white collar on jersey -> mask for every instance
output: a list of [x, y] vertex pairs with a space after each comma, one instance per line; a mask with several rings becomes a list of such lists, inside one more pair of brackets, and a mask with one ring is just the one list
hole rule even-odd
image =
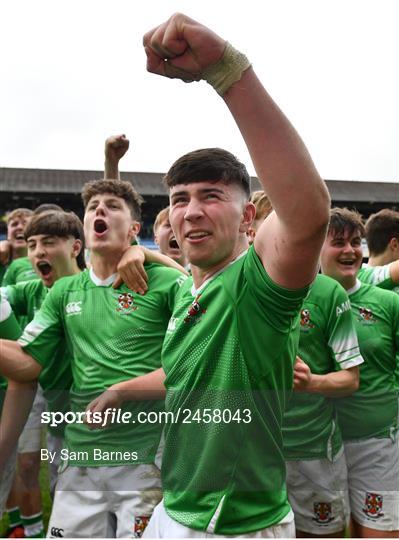
[[108, 286], [112, 284], [115, 281], [117, 274], [115, 273], [110, 276], [104, 280], [102, 280], [96, 276], [92, 268], [92, 266], [89, 271], [89, 274], [91, 279], [96, 286]]
[[212, 275], [206, 280], [204, 281], [198, 289], [196, 289], [194, 283], [192, 286], [191, 290], [192, 296], [196, 297], [199, 293], [201, 293], [208, 284], [210, 282], [224, 271], [230, 266], [240, 259], [242, 257], [248, 252], [248, 249], [247, 249], [237, 256], [234, 260], [227, 264]]
[[350, 289], [346, 291], [348, 295], [350, 295], [358, 291], [360, 288], [362, 284], [362, 282], [358, 279], [356, 279], [356, 282], [354, 286]]

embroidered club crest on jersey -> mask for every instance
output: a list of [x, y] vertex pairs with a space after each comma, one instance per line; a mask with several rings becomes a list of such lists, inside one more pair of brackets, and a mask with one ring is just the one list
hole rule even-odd
[[130, 293], [122, 293], [117, 296], [118, 305], [117, 310], [118, 312], [127, 313], [137, 310], [137, 306], [134, 305], [134, 299], [132, 294]]
[[383, 516], [385, 514], [382, 512], [383, 504], [383, 496], [379, 494], [374, 493], [366, 492], [365, 502], [362, 510], [364, 514], [370, 518], [377, 519]]
[[336, 518], [332, 514], [332, 504], [327, 502], [318, 502], [313, 504], [314, 515], [313, 520], [319, 524], [323, 525], [324, 524], [328, 524]]
[[363, 323], [364, 324], [373, 324], [377, 322], [377, 321], [373, 313], [370, 309], [362, 307], [359, 307], [359, 321]]
[[141, 538], [147, 525], [149, 521], [149, 516], [137, 516], [136, 518], [135, 516], [134, 531], [134, 537], [137, 538]]
[[187, 311], [186, 317], [184, 319], [184, 323], [189, 324], [197, 324], [199, 323], [201, 319], [203, 314], [206, 313], [206, 309], [202, 309], [199, 303], [199, 299], [201, 295], [198, 295], [194, 300], [190, 306]]
[[315, 325], [311, 323], [310, 314], [310, 310], [308, 309], [302, 309], [300, 315], [300, 325], [302, 330], [308, 330], [315, 327]]

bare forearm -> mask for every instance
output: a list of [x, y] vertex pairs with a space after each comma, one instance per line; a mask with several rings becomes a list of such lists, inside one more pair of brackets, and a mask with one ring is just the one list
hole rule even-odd
[[0, 349], [1, 353], [0, 360], [0, 374], [8, 379], [23, 383], [33, 381], [37, 379], [41, 371], [41, 366], [31, 356], [24, 352], [24, 351], [18, 342], [1, 339], [0, 342]]
[[344, 397], [350, 395], [358, 389], [358, 373], [357, 368], [351, 368], [356, 371], [348, 370], [344, 370], [337, 372], [333, 372], [323, 375], [312, 374], [311, 382], [307, 390], [310, 393], [322, 394], [327, 397], [336, 398]]
[[185, 268], [169, 257], [157, 251], [152, 250], [142, 247], [145, 257], [145, 261], [148, 263], [156, 263], [165, 266], [177, 269], [177, 270], [186, 275], [189, 275]]
[[104, 165], [104, 179], [115, 179], [120, 180], [120, 176], [119, 167], [118, 168], [119, 161], [111, 160], [106, 157]]
[[165, 374], [162, 368], [155, 371], [139, 377], [113, 385], [114, 386], [109, 389], [117, 391], [122, 402], [127, 401], [156, 400], [165, 398], [166, 393], [166, 389], [164, 385]]
[[37, 386], [37, 382], [27, 383], [18, 383], [13, 381], [9, 381], [1, 417], [0, 426], [0, 471], [1, 471], [18, 442], [19, 437], [26, 423], [35, 397]]
[[[328, 192], [315, 167], [303, 142], [294, 128], [263, 87], [251, 67], [243, 73], [242, 78], [227, 91], [224, 98], [244, 138], [259, 178], [273, 205], [280, 220], [294, 229], [300, 224], [300, 230], [304, 232], [307, 226], [313, 227], [318, 223], [324, 224], [328, 220], [329, 198]], [[310, 214], [312, 219], [307, 219]]]

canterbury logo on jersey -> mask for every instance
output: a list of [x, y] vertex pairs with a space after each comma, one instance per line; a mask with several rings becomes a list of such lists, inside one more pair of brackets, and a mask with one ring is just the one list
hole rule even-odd
[[66, 314], [69, 315], [74, 315], [81, 314], [82, 308], [81, 306], [82, 302], [80, 301], [76, 301], [78, 302], [71, 302], [66, 305], [65, 310]]
[[61, 528], [53, 527], [52, 526], [50, 531], [51, 537], [59, 538], [63, 538], [64, 537], [63, 532], [65, 531]]

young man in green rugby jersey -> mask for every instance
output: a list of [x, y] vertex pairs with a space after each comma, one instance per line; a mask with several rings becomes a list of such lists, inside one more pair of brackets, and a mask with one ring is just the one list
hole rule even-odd
[[[68, 407], [68, 394], [72, 379], [69, 356], [63, 343], [54, 355], [53, 362], [57, 362], [57, 370], [47, 369], [42, 371], [39, 382], [45, 393], [38, 402], [36, 398], [34, 404], [27, 399], [24, 410], [22, 410], [22, 400], [27, 392], [33, 397], [31, 389], [11, 381], [1, 424], [3, 440], [6, 432], [5, 422], [9, 421], [13, 432], [5, 441], [11, 450], [14, 446], [19, 436], [18, 447], [19, 452], [18, 461], [19, 476], [24, 481], [19, 485], [21, 501], [21, 516], [26, 538], [43, 534], [40, 487], [38, 479], [39, 474], [42, 427], [40, 416], [45, 407], [44, 399], [47, 399], [50, 410], [64, 409]], [[43, 302], [49, 290], [57, 279], [77, 273], [84, 268], [83, 247], [84, 238], [82, 224], [76, 215], [59, 211], [40, 212], [32, 216], [25, 228], [25, 236], [27, 243], [29, 261], [38, 279], [19, 283], [0, 288], [2, 300], [9, 303], [15, 315], [20, 320], [31, 321]], [[50, 428], [48, 440], [49, 447], [62, 448], [63, 425], [57, 429]], [[51, 466], [51, 486], [53, 491], [57, 475], [56, 467]], [[16, 411], [18, 411], [19, 422], [16, 426]], [[3, 458], [6, 451], [2, 446]]]
[[[5, 507], [7, 498], [11, 487], [14, 474], [16, 457], [15, 452], [12, 452], [5, 458], [3, 450], [0, 454], [0, 460], [3, 462], [0, 465], [0, 518], [1, 520]], [[0, 336], [10, 340], [16, 340], [21, 334], [21, 329], [7, 301], [2, 297], [0, 297]], [[2, 378], [0, 378], [0, 417], [6, 392], [7, 385], [2, 383]], [[0, 439], [2, 436], [2, 426], [0, 423]]]
[[58, 281], [48, 294], [41, 308], [20, 339], [18, 344], [2, 341], [4, 353], [0, 366], [8, 377], [23, 381], [31, 380], [39, 375], [62, 340], [66, 339], [71, 352], [73, 379], [71, 398], [72, 413], [79, 413], [76, 423], [68, 424], [65, 434], [66, 446], [64, 470], [59, 477], [48, 534], [55, 536], [62, 530], [62, 536], [131, 537], [140, 532], [160, 497], [160, 472], [154, 464], [160, 441], [161, 423], [135, 423], [139, 413], [160, 412], [163, 408], [162, 402], [149, 400], [129, 408], [132, 420], [126, 424], [117, 424], [104, 431], [92, 432], [81, 418], [88, 402], [110, 385], [154, 370], [159, 367], [162, 342], [176, 294], [183, 275], [177, 270], [153, 264], [146, 265], [149, 289], [145, 296], [135, 294], [123, 284], [116, 289], [112, 287], [120, 259], [138, 233], [140, 226], [140, 198], [130, 183], [117, 180], [101, 180], [86, 184], [83, 191], [85, 210], [84, 227], [87, 244], [90, 249], [91, 270]]
[[[7, 279], [14, 283], [19, 280], [29, 279], [29, 275], [32, 269], [26, 257], [26, 243], [24, 237], [24, 229], [29, 219], [32, 214], [32, 210], [25, 208], [18, 208], [11, 211], [6, 217], [7, 225], [7, 240], [0, 241], [0, 282], [1, 284], [8, 270]], [[12, 264], [21, 258], [22, 263]]]
[[372, 214], [366, 222], [365, 233], [369, 251], [369, 259], [368, 263], [363, 265], [358, 274], [358, 278], [363, 282], [372, 284], [395, 292], [399, 294], [399, 212], [388, 209], [384, 209], [374, 214]]
[[[359, 387], [359, 366], [363, 361], [359, 351], [358, 342], [349, 300], [344, 288], [331, 278], [318, 274], [311, 286], [301, 310], [298, 356], [294, 366], [294, 393], [288, 402], [283, 425], [284, 452], [287, 468], [287, 482], [288, 496], [294, 512], [297, 537], [317, 536], [328, 537], [342, 537], [345, 533], [345, 527], [349, 513], [347, 501], [347, 474], [341, 434], [337, 422], [333, 398], [349, 395]], [[259, 221], [252, 224], [252, 239], [265, 218], [273, 209], [265, 193], [258, 191], [251, 195]]]
[[163, 378], [167, 392], [167, 410], [175, 420], [165, 426], [165, 449], [162, 465], [164, 500], [155, 510], [145, 534], [149, 537], [201, 537], [215, 534], [249, 536], [294, 536], [294, 527], [285, 487], [285, 467], [282, 452], [281, 424], [286, 392], [292, 388], [293, 370], [298, 334], [298, 314], [309, 284], [316, 274], [319, 254], [328, 220], [329, 196], [300, 138], [263, 88], [246, 58], [209, 29], [179, 13], [144, 36], [148, 71], [189, 82], [206, 77], [223, 97], [244, 137], [259, 176], [276, 210], [259, 230], [253, 247], [248, 251], [247, 233], [256, 211], [249, 201], [249, 176], [244, 166], [230, 153], [217, 148], [194, 151], [177, 160], [165, 177], [170, 191], [170, 221], [178, 243], [191, 265], [192, 275], [179, 292], [166, 335], [163, 350], [163, 370], [122, 384], [127, 396], [138, 400], [141, 392], [161, 392]]
[[355, 537], [386, 537], [397, 538], [399, 533], [399, 456], [397, 391], [395, 387], [395, 372], [399, 358], [399, 297], [395, 293], [360, 282], [356, 277], [362, 261], [361, 240], [364, 230], [360, 215], [349, 210], [336, 208], [332, 210], [328, 235], [321, 252], [321, 264], [323, 273], [338, 281], [347, 291], [354, 316], [361, 354], [365, 361], [360, 367], [360, 385], [357, 392], [336, 402], [340, 426], [344, 442], [348, 471], [350, 505]]

